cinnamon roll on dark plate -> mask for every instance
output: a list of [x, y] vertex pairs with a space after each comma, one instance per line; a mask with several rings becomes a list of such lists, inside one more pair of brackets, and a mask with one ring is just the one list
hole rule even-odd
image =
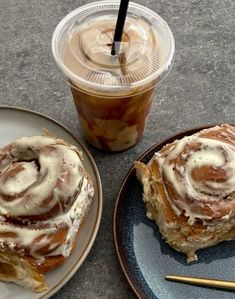
[[94, 193], [93, 182], [83, 166], [82, 159], [82, 154], [76, 147], [69, 144], [60, 139], [46, 136], [33, 136], [31, 137], [24, 137], [17, 140], [0, 150], [0, 280], [15, 283], [32, 290], [41, 292], [47, 288], [44, 274], [64, 262], [70, 255], [75, 245], [79, 230], [89, 210]]
[[189, 262], [197, 259], [196, 250], [214, 245], [224, 240], [229, 240], [235, 238], [235, 127], [228, 125], [222, 125], [199, 131], [198, 133], [182, 138], [164, 146], [160, 151], [156, 152], [150, 161], [147, 165], [138, 161], [135, 164], [137, 175], [143, 186], [143, 199], [146, 204], [147, 216], [157, 222], [161, 233], [167, 243], [177, 250], [186, 254]]

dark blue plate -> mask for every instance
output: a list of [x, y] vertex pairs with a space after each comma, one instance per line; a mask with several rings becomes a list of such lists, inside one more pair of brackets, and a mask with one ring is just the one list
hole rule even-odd
[[[118, 195], [114, 215], [113, 232], [114, 230], [114, 239], [117, 255], [122, 269], [129, 283], [133, 290], [139, 298], [170, 299], [185, 299], [183, 298], [196, 299], [226, 299], [235, 298], [235, 292], [202, 287], [189, 285], [166, 281], [165, 276], [166, 274], [214, 278], [229, 280], [235, 280], [235, 240], [227, 242], [223, 242], [215, 246], [198, 251], [198, 261], [187, 265], [186, 256], [174, 250], [162, 239], [157, 226], [154, 221], [149, 220], [146, 216], [144, 204], [142, 200], [142, 187], [137, 179], [134, 168], [132, 167], [125, 178]], [[196, 132], [200, 129], [194, 129], [174, 136], [161, 143], [155, 145], [142, 155], [139, 160], [145, 163], [149, 161], [155, 152], [161, 149], [163, 145]]]

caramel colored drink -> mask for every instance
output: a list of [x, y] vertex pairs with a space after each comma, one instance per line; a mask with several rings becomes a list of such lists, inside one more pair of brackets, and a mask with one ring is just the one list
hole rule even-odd
[[111, 55], [111, 49], [119, 5], [118, 1], [102, 1], [83, 6], [66, 16], [57, 27], [54, 33], [52, 44], [54, 57], [68, 79], [78, 113], [81, 127], [85, 138], [89, 143], [100, 149], [111, 151], [118, 151], [126, 149], [136, 144], [142, 137], [151, 105], [155, 87], [168, 74], [174, 53], [174, 40], [171, 32], [165, 21], [149, 9], [134, 3], [130, 2], [121, 43], [117, 45], [119, 50], [117, 55]]

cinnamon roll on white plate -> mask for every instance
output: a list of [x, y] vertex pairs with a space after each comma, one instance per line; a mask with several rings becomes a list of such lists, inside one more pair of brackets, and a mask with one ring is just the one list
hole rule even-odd
[[222, 241], [235, 238], [235, 126], [223, 125], [199, 131], [199, 132], [168, 144], [155, 154], [147, 165], [138, 161], [135, 164], [137, 175], [143, 186], [143, 199], [146, 204], [147, 216], [157, 222], [160, 231], [166, 242], [175, 249], [187, 255], [188, 261], [192, 261], [197, 260], [196, 250], [214, 245]]
[[0, 281], [13, 282], [26, 288], [39, 292], [43, 291], [47, 288], [44, 274], [64, 262], [70, 255], [75, 245], [79, 230], [86, 217], [94, 195], [94, 190], [92, 180], [84, 168], [82, 161], [82, 154], [76, 147], [69, 144], [60, 139], [46, 136], [22, 137], [0, 150]]

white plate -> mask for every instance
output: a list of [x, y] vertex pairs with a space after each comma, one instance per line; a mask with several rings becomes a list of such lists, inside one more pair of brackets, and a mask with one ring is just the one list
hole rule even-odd
[[42, 293], [35, 293], [13, 284], [0, 282], [0, 299], [29, 299], [48, 298], [60, 289], [72, 276], [84, 261], [90, 250], [97, 234], [100, 222], [102, 210], [102, 189], [99, 174], [93, 159], [86, 148], [64, 127], [55, 121], [43, 115], [31, 111], [10, 107], [0, 107], [0, 148], [9, 143], [22, 136], [39, 135], [42, 133], [42, 127], [47, 129], [56, 136], [61, 138], [76, 146], [83, 151], [84, 159], [84, 165], [93, 180], [95, 191], [95, 196], [92, 205], [85, 223], [82, 228], [79, 234], [77, 245], [69, 259], [61, 266], [53, 270], [46, 274], [46, 281], [49, 288], [48, 290]]

